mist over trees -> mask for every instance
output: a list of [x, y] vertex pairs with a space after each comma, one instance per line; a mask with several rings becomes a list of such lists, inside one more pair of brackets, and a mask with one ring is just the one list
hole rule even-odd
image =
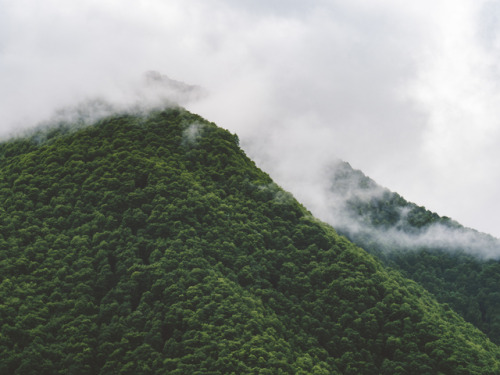
[[0, 144], [0, 309], [0, 374], [110, 374], [406, 374], [499, 374], [500, 348], [446, 305], [441, 305], [422, 286], [383, 266], [381, 262], [318, 220], [253, 164], [238, 147], [238, 137], [185, 110], [175, 108], [143, 115], [124, 114], [102, 119], [92, 126], [70, 129], [62, 127]]

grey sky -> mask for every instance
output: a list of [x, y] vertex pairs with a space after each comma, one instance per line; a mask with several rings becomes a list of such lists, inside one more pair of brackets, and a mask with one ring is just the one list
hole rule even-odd
[[408, 3], [394, 0], [308, 1], [149, 0], [145, 1], [124, 1], [0, 0], [0, 136], [5, 137], [15, 129], [24, 128], [49, 117], [54, 109], [98, 96], [123, 105], [154, 99], [140, 84], [144, 71], [156, 70], [174, 79], [202, 86], [210, 93], [207, 98], [185, 105], [191, 110], [238, 134], [249, 155], [274, 178], [320, 216], [325, 167], [335, 156], [344, 159], [385, 186], [400, 193], [408, 199], [477, 229], [500, 236], [500, 200], [496, 198], [500, 183], [500, 78], [499, 2], [479, 0], [426, 0]]

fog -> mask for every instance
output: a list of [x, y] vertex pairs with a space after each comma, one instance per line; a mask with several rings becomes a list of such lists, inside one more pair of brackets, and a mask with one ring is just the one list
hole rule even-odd
[[72, 3], [56, 0], [0, 0], [0, 135], [1, 139], [53, 117], [56, 111], [79, 103], [106, 102], [115, 110], [146, 109], [176, 102], [239, 135], [243, 149], [281, 185], [291, 192], [313, 212], [324, 219], [326, 169], [339, 157], [405, 198], [463, 224], [500, 237], [500, 200], [495, 199], [500, 182], [499, 57], [499, 1], [440, 0], [405, 3], [392, 0], [315, 1], [260, 1], [194, 0], [102, 1], [84, 0]]

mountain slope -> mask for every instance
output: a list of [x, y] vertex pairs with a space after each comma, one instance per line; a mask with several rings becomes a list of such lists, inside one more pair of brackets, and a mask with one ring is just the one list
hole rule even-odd
[[406, 200], [399, 195], [383, 188], [358, 170], [354, 170], [348, 163], [341, 163], [335, 168], [330, 192], [337, 202], [342, 202], [342, 223], [337, 224], [336, 229], [363, 248], [382, 259], [384, 263], [403, 272], [408, 277], [418, 282], [435, 295], [440, 302], [447, 303], [467, 320], [475, 325], [488, 335], [495, 343], [500, 344], [500, 295], [498, 291], [500, 284], [500, 241], [490, 236], [462, 226], [446, 217], [442, 217]]
[[446, 306], [439, 305], [422, 287], [383, 267], [377, 260], [335, 233], [332, 228], [314, 219], [305, 209], [261, 171], [239, 150], [237, 137], [182, 109], [172, 109], [143, 116], [123, 115], [102, 120], [94, 126], [71, 130], [63, 128], [29, 138], [0, 144], [0, 373], [157, 374], [287, 373], [292, 374], [499, 374], [500, 349]]

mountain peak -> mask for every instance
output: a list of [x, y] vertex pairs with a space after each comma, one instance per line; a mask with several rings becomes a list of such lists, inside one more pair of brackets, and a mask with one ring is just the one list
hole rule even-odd
[[207, 91], [201, 87], [196, 85], [192, 85], [169, 78], [167, 75], [163, 75], [157, 71], [149, 70], [144, 75], [145, 82], [147, 88], [161, 92], [165, 95], [170, 95], [173, 101], [179, 104], [183, 104], [189, 102], [201, 99], [207, 95]]

